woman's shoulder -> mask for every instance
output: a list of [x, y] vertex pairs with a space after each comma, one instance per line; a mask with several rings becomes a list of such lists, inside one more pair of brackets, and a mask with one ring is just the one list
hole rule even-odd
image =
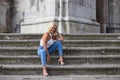
[[49, 32], [44, 32], [46, 33], [42, 34], [48, 36], [49, 34]]
[[48, 37], [49, 38], [50, 37], [49, 32], [45, 32], [43, 35], [43, 37]]

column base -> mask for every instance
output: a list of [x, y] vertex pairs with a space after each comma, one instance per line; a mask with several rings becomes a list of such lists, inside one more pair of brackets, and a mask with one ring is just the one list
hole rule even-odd
[[22, 23], [21, 27], [20, 28], [20, 33], [42, 33], [46, 32], [50, 23], [54, 21], [55, 22], [57, 23], [59, 28], [58, 28], [61, 33], [100, 33], [100, 27], [99, 23], [95, 22], [97, 21], [93, 21], [86, 19], [79, 19], [81, 18], [77, 19], [74, 19], [70, 18], [72, 19], [68, 18], [70, 19], [66, 18], [62, 18], [61, 22], [58, 17], [53, 17], [55, 18], [49, 18], [43, 19], [36, 21], [34, 21], [34, 19], [31, 21]]
[[100, 33], [100, 26], [95, 24], [91, 24], [81, 23], [73, 22], [69, 22], [69, 26], [70, 24], [68, 33]]

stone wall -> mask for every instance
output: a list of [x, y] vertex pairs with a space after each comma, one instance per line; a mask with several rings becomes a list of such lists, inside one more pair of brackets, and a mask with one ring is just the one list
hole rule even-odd
[[[100, 26], [103, 33], [104, 32], [109, 32], [116, 33], [120, 32], [120, 14], [120, 1], [118, 0], [98, 0], [96, 3], [96, 0], [0, 0], [0, 32], [4, 32], [31, 33], [42, 33], [46, 31], [50, 23], [54, 21], [55, 22], [58, 24], [58, 28], [61, 33], [99, 33], [100, 31]], [[96, 10], [98, 9], [102, 9], [100, 10]], [[100, 1], [101, 3], [98, 2]], [[97, 4], [97, 8], [96, 7]], [[97, 14], [97, 18], [96, 17]]]
[[[25, 10], [24, 20], [21, 25], [21, 31], [19, 32], [24, 33], [31, 32], [38, 33], [42, 33], [46, 31], [48, 27], [49, 23], [54, 21], [58, 24], [59, 30], [62, 33], [94, 33], [98, 33], [100, 32], [100, 28], [99, 24], [96, 21], [96, 0], [43, 0], [26, 0], [27, 2], [23, 1], [28, 5], [26, 12]], [[29, 2], [32, 1], [32, 4]]]
[[0, 33], [7, 32], [8, 32], [9, 22], [9, 0], [1, 0], [0, 3]]
[[25, 7], [26, 9], [24, 13], [24, 19], [22, 23], [21, 24], [21, 30], [20, 28], [21, 31], [19, 32], [24, 33], [42, 33], [46, 31], [47, 31], [48, 26], [50, 22], [54, 21], [55, 17], [55, 0], [26, 0], [26, 2], [25, 2], [27, 6], [27, 8]]
[[69, 17], [68, 21], [70, 22], [69, 25], [70, 23], [69, 28], [69, 33], [73, 32], [76, 33], [100, 33], [100, 28], [99, 23], [96, 22], [96, 0], [69, 0], [69, 4], [68, 13]]
[[60, 8], [58, 8], [57, 7], [59, 7], [59, 6], [56, 5], [56, 10], [57, 12], [57, 8], [58, 10], [59, 9], [59, 13], [56, 15], [59, 15], [59, 28], [62, 33], [98, 33], [100, 32], [100, 28], [99, 23], [96, 22], [96, 0], [59, 0], [62, 2], [60, 2]]
[[[21, 25], [20, 27], [21, 21], [22, 23], [25, 19], [24, 18], [29, 16], [31, 19], [32, 15], [26, 14], [30, 7], [32, 7], [34, 4], [35, 3], [31, 1], [33, 0], [12, 0], [11, 3], [11, 32], [20, 32], [20, 29]], [[34, 10], [33, 13], [35, 13]], [[32, 14], [31, 12], [30, 14]], [[28, 16], [25, 16], [26, 15]]]
[[120, 1], [118, 0], [109, 0], [109, 4], [108, 15], [109, 25], [107, 27], [107, 32], [112, 33], [120, 33]]

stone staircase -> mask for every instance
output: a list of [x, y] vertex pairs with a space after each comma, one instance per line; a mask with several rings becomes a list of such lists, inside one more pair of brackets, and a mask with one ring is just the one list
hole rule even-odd
[[[100, 34], [96, 33], [98, 34], [63, 34], [65, 39], [65, 40], [63, 43], [64, 57], [66, 65], [65, 66], [61, 66], [57, 64], [58, 57], [57, 52], [57, 51], [53, 54], [55, 55], [51, 55], [52, 61], [47, 65], [48, 69], [48, 72], [52, 75], [97, 75], [120, 75], [120, 34]], [[41, 62], [36, 52], [37, 52], [37, 48], [39, 45], [39, 39], [41, 38], [41, 34], [28, 34], [8, 33], [10, 34], [4, 33], [0, 33], [0, 75], [42, 75], [42, 69]]]

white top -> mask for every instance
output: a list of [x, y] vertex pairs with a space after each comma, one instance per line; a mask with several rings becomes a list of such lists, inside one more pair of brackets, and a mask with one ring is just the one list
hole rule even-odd
[[[53, 46], [54, 40], [53, 41], [52, 36], [49, 32], [50, 38], [51, 36], [50, 40], [48, 40], [47, 44], [47, 48], [49, 48], [52, 44]], [[41, 38], [40, 42], [40, 46], [43, 46], [43, 42]]]

